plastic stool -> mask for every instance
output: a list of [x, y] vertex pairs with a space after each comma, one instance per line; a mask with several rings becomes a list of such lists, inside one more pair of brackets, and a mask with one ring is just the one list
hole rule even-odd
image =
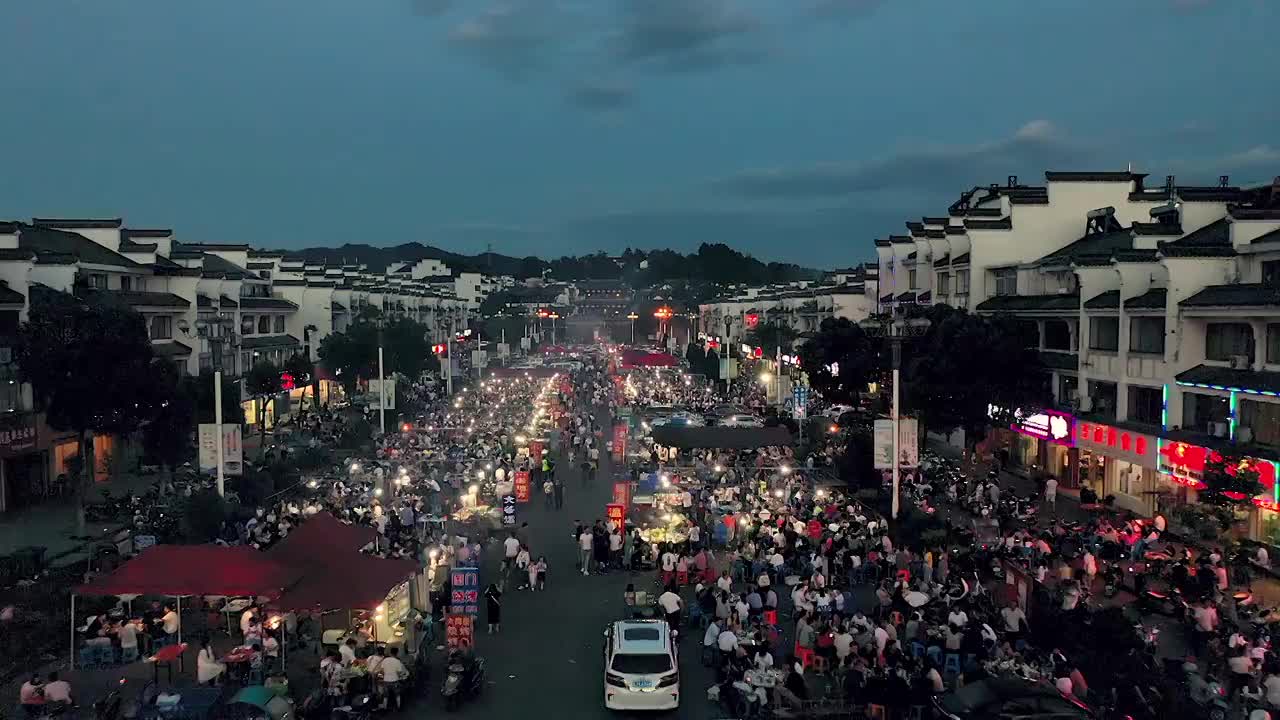
[[943, 653], [941, 647], [934, 645], [926, 647], [926, 655], [936, 666], [941, 666], [943, 661]]
[[944, 661], [944, 674], [951, 675], [959, 675], [962, 669], [961, 664], [961, 658], [959, 654], [955, 653], [946, 653]]
[[911, 641], [911, 653], [913, 658], [918, 659], [924, 658], [926, 654], [926, 648], [924, 644], [917, 641]]
[[777, 626], [778, 621], [778, 614], [776, 610], [766, 610], [762, 612], [764, 623], [771, 627]]
[[802, 667], [807, 668], [812, 667], [814, 663], [815, 651], [810, 648], [806, 648], [796, 644], [795, 649], [795, 655], [802, 662]]

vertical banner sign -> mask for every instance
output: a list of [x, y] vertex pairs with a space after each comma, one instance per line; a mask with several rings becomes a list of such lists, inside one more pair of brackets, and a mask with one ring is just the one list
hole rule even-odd
[[543, 442], [539, 440], [530, 443], [530, 455], [534, 463], [541, 463], [543, 450]]
[[516, 519], [516, 513], [517, 497], [513, 494], [504, 494], [501, 499], [502, 505], [502, 524], [505, 526], [511, 526], [515, 525]]
[[918, 420], [914, 418], [905, 418], [900, 418], [899, 441], [899, 464], [901, 468], [916, 468], [919, 464], [919, 453]]
[[515, 473], [514, 486], [514, 495], [517, 502], [522, 503], [529, 501], [531, 492], [530, 485], [530, 472], [522, 470]]
[[875, 419], [873, 432], [874, 444], [873, 456], [875, 469], [891, 469], [893, 464], [893, 422], [889, 419]]
[[477, 567], [454, 567], [450, 574], [451, 582], [451, 612], [455, 614], [463, 614], [473, 616], [479, 615], [479, 572]]
[[614, 424], [613, 431], [613, 459], [617, 462], [622, 462], [626, 456], [626, 446], [628, 425], [626, 423]]
[[[241, 425], [223, 423], [222, 427], [224, 475], [237, 476], [242, 475], [243, 453]], [[213, 423], [201, 423], [198, 427], [198, 458], [200, 469], [206, 472], [216, 472], [217, 459], [217, 425]]]
[[474, 620], [472, 616], [451, 614], [446, 616], [446, 624], [445, 629], [447, 646], [450, 650], [457, 649], [467, 649], [473, 646], [474, 640]]
[[807, 406], [809, 394], [809, 387], [801, 385], [797, 385], [792, 388], [792, 409], [793, 419], [802, 420], [807, 417]]
[[613, 484], [613, 504], [618, 504], [624, 507], [629, 506], [631, 493], [631, 483], [628, 481], [620, 481]]
[[615, 503], [606, 504], [606, 517], [616, 523], [619, 528], [625, 527], [626, 506]]

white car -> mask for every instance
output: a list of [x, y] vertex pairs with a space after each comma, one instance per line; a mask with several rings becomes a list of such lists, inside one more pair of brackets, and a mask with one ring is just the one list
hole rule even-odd
[[760, 428], [764, 427], [763, 421], [758, 417], [747, 414], [735, 414], [719, 419], [719, 425], [725, 427], [754, 428]]
[[842, 415], [855, 409], [851, 406], [847, 405], [839, 404], [830, 407], [823, 411], [823, 416], [833, 419], [837, 419]]
[[604, 657], [605, 667], [604, 703], [608, 710], [670, 710], [679, 707], [680, 689], [678, 654], [675, 638], [665, 620], [627, 620], [614, 622], [606, 628]]

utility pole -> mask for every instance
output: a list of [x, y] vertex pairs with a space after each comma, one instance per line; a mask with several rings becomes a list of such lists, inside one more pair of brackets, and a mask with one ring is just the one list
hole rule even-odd
[[893, 433], [892, 490], [891, 519], [896, 522], [898, 516], [900, 503], [900, 411], [900, 373], [902, 336], [895, 336], [891, 338], [892, 356], [892, 417]]
[[386, 428], [385, 421], [386, 395], [386, 386], [384, 374], [384, 355], [381, 330], [379, 334], [378, 359], [379, 385], [379, 410], [380, 432], [385, 435]]
[[214, 370], [214, 393], [216, 437], [216, 489], [219, 497], [225, 497], [224, 458], [224, 441], [222, 427], [223, 420], [222, 403], [222, 375], [221, 370]]

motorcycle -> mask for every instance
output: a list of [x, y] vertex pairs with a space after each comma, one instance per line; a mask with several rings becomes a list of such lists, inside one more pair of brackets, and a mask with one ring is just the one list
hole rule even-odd
[[445, 699], [446, 709], [450, 711], [456, 710], [464, 700], [480, 696], [485, 682], [485, 662], [481, 657], [471, 660], [470, 667], [460, 653], [453, 651], [447, 661], [446, 674], [442, 688], [442, 694]]
[[92, 707], [94, 720], [117, 720], [121, 717], [122, 691], [128, 679], [121, 678], [117, 686], [101, 699], [94, 702]]

